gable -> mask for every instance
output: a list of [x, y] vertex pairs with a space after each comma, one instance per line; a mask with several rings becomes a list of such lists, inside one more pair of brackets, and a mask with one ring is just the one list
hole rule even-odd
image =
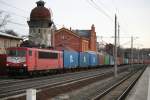
[[62, 28], [58, 30], [54, 33], [56, 35], [62, 33], [66, 33], [74, 36], [78, 38], [80, 38], [80, 36], [79, 36], [73, 32], [65, 28]]

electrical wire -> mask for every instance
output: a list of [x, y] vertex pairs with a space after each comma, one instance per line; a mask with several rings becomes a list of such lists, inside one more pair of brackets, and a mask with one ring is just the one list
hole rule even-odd
[[[104, 7], [105, 9], [106, 11], [107, 9], [107, 13], [108, 12], [112, 15], [114, 14], [110, 11], [113, 9], [108, 8], [101, 0], [97, 0], [98, 3]], [[95, 1], [96, 1], [96, 0], [95, 0]]]
[[[27, 27], [27, 25], [21, 23], [15, 22], [8, 20], [6, 20], [6, 23], [10, 23], [13, 24], [24, 27]], [[3, 20], [1, 17], [0, 20]]]
[[8, 23], [11, 23], [19, 26], [28, 27], [27, 25], [15, 22], [11, 21], [8, 20]]
[[30, 13], [25, 10], [12, 5], [2, 0], [0, 0], [0, 3], [11, 8], [13, 8], [22, 12], [25, 12]]
[[92, 0], [87, 0], [88, 3], [97, 10], [108, 18], [112, 21], [113, 21], [112, 17], [104, 10], [102, 9], [104, 8], [102, 8], [98, 5]]
[[12, 14], [22, 18], [29, 19], [27, 17], [20, 15], [17, 14], [13, 12], [8, 11], [1, 9], [0, 10], [0, 11], [4, 12], [8, 14]]

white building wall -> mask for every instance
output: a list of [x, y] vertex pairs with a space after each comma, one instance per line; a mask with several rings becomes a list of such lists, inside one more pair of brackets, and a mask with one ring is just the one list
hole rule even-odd
[[30, 35], [29, 39], [34, 42], [34, 43], [38, 45], [38, 44], [42, 45], [43, 44], [47, 46], [51, 46], [51, 31], [50, 30], [52, 29], [48, 28], [30, 28], [29, 33], [30, 31]]

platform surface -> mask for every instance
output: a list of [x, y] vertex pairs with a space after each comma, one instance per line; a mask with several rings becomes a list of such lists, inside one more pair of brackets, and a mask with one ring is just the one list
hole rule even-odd
[[124, 100], [150, 100], [150, 64], [146, 69], [143, 74], [133, 88], [130, 92], [126, 99]]

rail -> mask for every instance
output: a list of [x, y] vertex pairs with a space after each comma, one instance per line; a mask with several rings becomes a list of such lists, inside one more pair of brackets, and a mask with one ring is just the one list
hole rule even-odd
[[[140, 77], [144, 71], [145, 70], [145, 66], [142, 71], [140, 70], [141, 71], [137, 71], [128, 75], [128, 76], [122, 79], [122, 80], [110, 87], [106, 90], [100, 94], [96, 96], [93, 98], [91, 99], [94, 100], [101, 100], [99, 99], [105, 100], [105, 98], [107, 98], [106, 100], [110, 100], [108, 98], [111, 98], [111, 100], [114, 98], [117, 100], [123, 100], [129, 92]], [[124, 89], [120, 88], [124, 91], [119, 90], [115, 89], [120, 86], [125, 82], [129, 80], [127, 79], [133, 78], [131, 77], [135, 75], [137, 75], [137, 77], [132, 81], [130, 83], [126, 89]], [[117, 94], [110, 93], [112, 92], [117, 93], [113, 91], [119, 91], [119, 96], [117, 96]], [[108, 95], [111, 96], [112, 94], [112, 97], [108, 97]]]

